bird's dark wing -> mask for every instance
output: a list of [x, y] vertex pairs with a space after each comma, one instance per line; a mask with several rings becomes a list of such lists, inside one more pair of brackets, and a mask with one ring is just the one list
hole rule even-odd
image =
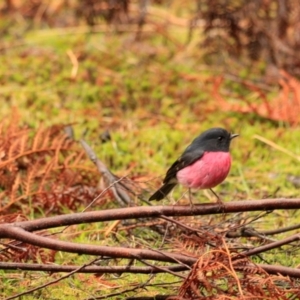
[[193, 147], [188, 147], [179, 159], [175, 161], [172, 165], [168, 170], [164, 179], [163, 183], [171, 183], [176, 176], [176, 173], [180, 170], [192, 164], [203, 156], [204, 152], [202, 149], [190, 149]]

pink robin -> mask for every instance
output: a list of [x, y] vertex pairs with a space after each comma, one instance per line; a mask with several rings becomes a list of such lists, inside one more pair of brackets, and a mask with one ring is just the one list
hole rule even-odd
[[167, 196], [178, 183], [188, 188], [203, 189], [210, 189], [217, 197], [219, 202], [220, 201], [217, 195], [213, 192], [212, 188], [224, 181], [230, 171], [231, 163], [231, 157], [229, 151], [230, 143], [232, 139], [238, 136], [238, 134], [232, 134], [221, 128], [213, 128], [204, 132], [194, 139], [192, 143], [188, 146], [180, 157], [173, 164], [168, 170], [164, 179], [163, 184], [149, 199], [150, 201], [155, 200], [161, 200]]

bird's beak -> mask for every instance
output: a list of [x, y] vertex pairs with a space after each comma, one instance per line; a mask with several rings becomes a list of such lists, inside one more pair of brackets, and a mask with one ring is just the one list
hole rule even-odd
[[239, 134], [231, 134], [230, 139], [231, 140], [234, 138], [239, 136]]

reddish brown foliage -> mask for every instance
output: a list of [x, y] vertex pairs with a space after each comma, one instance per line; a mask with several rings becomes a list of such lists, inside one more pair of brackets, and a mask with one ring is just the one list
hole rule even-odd
[[217, 61], [220, 62], [220, 54], [228, 53], [233, 58], [245, 61], [247, 56], [251, 59], [247, 62], [250, 66], [251, 61], [262, 59], [270, 66], [276, 66], [281, 69], [285, 69], [290, 73], [298, 76], [300, 73], [300, 63], [298, 53], [300, 43], [299, 32], [300, 24], [299, 17], [300, 13], [299, 6], [299, 2], [294, 0], [266, 0], [249, 1], [245, 0], [235, 1], [209, 0], [203, 0], [198, 6], [197, 13], [192, 22], [192, 27], [200, 19], [204, 24], [204, 28], [205, 34], [202, 46], [208, 53], [208, 59], [211, 60], [213, 55], [216, 55]]
[[281, 88], [279, 95], [269, 100], [266, 93], [259, 87], [247, 81], [242, 81], [241, 84], [252, 93], [256, 94], [258, 99], [255, 101], [249, 101], [243, 97], [238, 103], [231, 103], [221, 95], [221, 88], [224, 81], [224, 77], [213, 78], [213, 90], [212, 92], [214, 97], [217, 101], [217, 107], [223, 111], [227, 111], [243, 113], [253, 113], [265, 118], [276, 121], [281, 121], [286, 122], [292, 125], [296, 125], [299, 124], [300, 118], [300, 81], [295, 78], [284, 71], [281, 71], [281, 77], [279, 80], [279, 84]]
[[[197, 262], [182, 285], [179, 291], [179, 299], [237, 299], [232, 297], [239, 296], [239, 299], [263, 299], [287, 299], [288, 295], [300, 296], [299, 289], [290, 278], [277, 275], [272, 275], [268, 274], [261, 268], [252, 264], [248, 257], [237, 259], [229, 252], [224, 242], [224, 247], [215, 249], [200, 256]], [[285, 290], [284, 286], [289, 288]]]
[[[0, 195], [1, 202], [0, 211], [3, 215], [15, 211], [22, 211], [25, 215], [33, 210], [41, 212], [46, 215], [51, 212], [60, 212], [64, 206], [75, 210], [79, 205], [83, 205], [89, 202], [97, 195], [96, 187], [96, 181], [91, 179], [87, 174], [87, 169], [83, 165], [83, 161], [86, 160], [86, 156], [80, 145], [67, 137], [63, 130], [63, 125], [46, 128], [42, 126], [35, 133], [26, 126], [20, 126], [17, 113], [15, 112], [10, 119], [4, 119], [0, 124], [0, 186], [1, 190]], [[85, 184], [89, 182], [88, 186]]]
[[128, 12], [129, 0], [122, 0], [113, 2], [104, 0], [94, 0], [72, 1], [61, 0], [57, 1], [31, 0], [8, 0], [0, 6], [0, 14], [6, 15], [9, 13], [11, 14], [17, 11], [23, 17], [30, 20], [31, 19], [37, 26], [45, 23], [49, 26], [70, 26], [78, 25], [78, 20], [84, 19], [88, 25], [95, 25], [102, 19], [109, 23], [129, 23], [129, 19]]

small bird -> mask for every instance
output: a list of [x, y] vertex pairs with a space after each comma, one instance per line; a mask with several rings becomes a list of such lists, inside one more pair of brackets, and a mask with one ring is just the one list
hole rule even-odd
[[188, 188], [205, 189], [209, 189], [216, 195], [213, 191], [212, 188], [224, 181], [230, 171], [231, 163], [231, 158], [229, 150], [231, 140], [239, 135], [230, 133], [224, 129], [220, 128], [212, 128], [197, 136], [192, 142], [185, 150], [181, 156], [176, 160], [168, 170], [164, 179], [163, 184], [149, 199], [150, 201], [155, 200], [161, 200], [167, 196], [178, 183]]

